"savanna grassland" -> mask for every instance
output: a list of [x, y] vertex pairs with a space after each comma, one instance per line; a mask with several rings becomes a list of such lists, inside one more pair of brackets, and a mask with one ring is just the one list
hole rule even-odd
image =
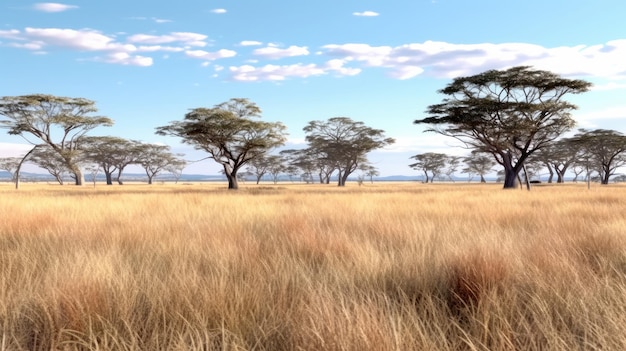
[[501, 185], [378, 183], [345, 187], [295, 184], [246, 186], [236, 192], [224, 190], [225, 184], [138, 185], [83, 187], [23, 184], [18, 192], [7, 184], [0, 186], [0, 350], [597, 350], [626, 350], [626, 186], [549, 185], [537, 186], [531, 191], [501, 191]]

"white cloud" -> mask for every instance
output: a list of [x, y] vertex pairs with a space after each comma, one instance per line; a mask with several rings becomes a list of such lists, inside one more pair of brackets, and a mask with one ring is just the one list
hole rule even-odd
[[97, 59], [104, 62], [125, 65], [141, 66], [145, 67], [153, 65], [153, 60], [151, 57], [147, 57], [138, 55], [131, 55], [127, 53], [123, 52], [116, 52], [110, 54], [105, 58], [101, 59]]
[[202, 59], [206, 60], [211, 61], [218, 59], [233, 57], [237, 54], [235, 51], [224, 49], [222, 49], [215, 52], [209, 52], [202, 50], [189, 50], [185, 51], [186, 55], [190, 57]]
[[219, 9], [215, 9], [211, 10], [211, 13], [219, 14], [223, 14], [227, 12], [227, 10], [222, 8], [217, 8]]
[[379, 16], [379, 13], [372, 11], [365, 11], [363, 12], [354, 12], [353, 14], [354, 16], [369, 17], [374, 17]]
[[179, 43], [183, 45], [203, 47], [207, 45], [205, 41], [208, 36], [203, 34], [187, 32], [175, 32], [165, 35], [160, 35], [136, 34], [129, 37], [127, 39], [130, 43], [149, 44], [156, 44]]
[[33, 145], [26, 144], [10, 143], [0, 142], [0, 157], [22, 157], [29, 151], [33, 148]]
[[[9, 46], [30, 50], [34, 53], [42, 53], [44, 49], [50, 47], [65, 48], [71, 50], [83, 52], [105, 52], [105, 55], [91, 58], [95, 61], [124, 65], [149, 66], [153, 64], [153, 58], [135, 54], [139, 52], [182, 52], [194, 46], [205, 46], [207, 36], [195, 33], [177, 32], [159, 36], [142, 34], [133, 35], [127, 38], [127, 42], [121, 42], [117, 40], [116, 36], [104, 34], [98, 31], [90, 29], [77, 30], [73, 29], [49, 28], [27, 28], [22, 32], [15, 30], [0, 31], [0, 38], [10, 39]], [[138, 46], [134, 44], [144, 44]]]
[[313, 64], [309, 64], [307, 65], [298, 63], [300, 64], [286, 65], [266, 65], [262, 67], [256, 67], [249, 65], [245, 65], [237, 67], [233, 66], [229, 67], [233, 79], [239, 81], [282, 81], [289, 77], [294, 77], [305, 78], [311, 76], [317, 76], [326, 74], [325, 69]]
[[255, 56], [259, 56], [268, 59], [278, 59], [286, 57], [302, 56], [309, 55], [308, 47], [291, 46], [285, 49], [283, 49], [273, 46], [268, 46], [268, 47], [256, 49], [252, 52]]
[[166, 23], [170, 23], [174, 21], [167, 19], [162, 19], [153, 17], [152, 20], [156, 23], [161, 24]]
[[614, 77], [626, 74], [626, 40], [619, 40], [600, 45], [547, 48], [538, 45], [522, 43], [484, 44], [455, 44], [430, 41], [401, 45], [396, 47], [351, 43], [338, 45], [334, 44], [323, 46], [325, 54], [347, 60], [359, 62], [366, 67], [380, 67], [389, 69], [390, 76], [399, 79], [408, 79], [424, 73], [439, 77], [449, 78], [474, 74], [490, 69], [501, 69], [519, 65], [527, 65], [568, 76], [585, 76]]
[[576, 113], [573, 117], [583, 126], [588, 126], [593, 125], [592, 121], [599, 120], [621, 120], [621, 121], [626, 119], [626, 105], [620, 106], [608, 107], [603, 109], [592, 111], [580, 113]]
[[592, 86], [591, 90], [598, 91], [606, 91], [613, 90], [626, 89], [626, 83], [611, 82], [603, 84]]
[[78, 8], [78, 6], [62, 4], [60, 3], [37, 3], [32, 7], [36, 10], [51, 13], [62, 12], [72, 9]]
[[239, 43], [240, 46], [259, 46], [263, 44], [263, 43], [259, 41], [245, 40]]

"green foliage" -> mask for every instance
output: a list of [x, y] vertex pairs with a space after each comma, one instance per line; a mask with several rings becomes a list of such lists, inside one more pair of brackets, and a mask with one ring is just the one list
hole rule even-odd
[[182, 121], [175, 121], [166, 126], [158, 127], [157, 134], [176, 136], [182, 138], [183, 142], [192, 145], [197, 149], [205, 151], [217, 162], [223, 166], [225, 174], [229, 180], [229, 189], [237, 189], [237, 180], [236, 175], [240, 168], [252, 160], [264, 155], [269, 151], [283, 144], [286, 140], [285, 126], [278, 122], [267, 122], [252, 120], [251, 117], [260, 117], [261, 110], [253, 103], [246, 99], [238, 98], [219, 104], [212, 108], [196, 108], [187, 113]]
[[324, 121], [311, 121], [302, 129], [307, 133], [306, 140], [309, 144], [310, 148], [316, 151], [327, 164], [332, 164], [335, 168], [339, 170], [339, 185], [343, 186], [349, 175], [357, 169], [359, 164], [366, 161], [366, 154], [376, 149], [392, 144], [396, 140], [384, 137], [384, 131], [366, 126], [363, 122], [358, 122], [346, 117], [334, 117]]
[[457, 78], [445, 88], [439, 91], [446, 96], [441, 103], [429, 106], [427, 110], [428, 117], [413, 121], [417, 124], [429, 124], [434, 126], [428, 130], [458, 139], [468, 147], [491, 153], [506, 170], [505, 187], [514, 187], [517, 175], [522, 168], [524, 161], [535, 151], [541, 148], [575, 126], [575, 122], [570, 115], [576, 106], [562, 99], [568, 94], [575, 94], [587, 91], [592, 84], [581, 80], [564, 79], [553, 73], [522, 66], [500, 71], [492, 70], [474, 76]]

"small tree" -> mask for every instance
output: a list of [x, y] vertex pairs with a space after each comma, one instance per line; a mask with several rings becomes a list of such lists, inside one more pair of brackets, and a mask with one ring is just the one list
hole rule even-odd
[[180, 158], [182, 154], [172, 154], [170, 151], [170, 147], [166, 145], [144, 144], [142, 152], [137, 162], [143, 167], [148, 178], [148, 184], [153, 184], [154, 177], [171, 167], [178, 167], [183, 165], [184, 161]]
[[280, 175], [287, 170], [287, 166], [285, 165], [284, 160], [280, 155], [271, 155], [266, 158], [268, 165], [268, 173], [271, 175], [273, 183], [276, 184], [278, 183]]
[[617, 169], [626, 165], [626, 136], [619, 132], [612, 130], [606, 130], [602, 129], [590, 130], [580, 129], [578, 133], [570, 141], [579, 147], [580, 154], [579, 158], [583, 158], [588, 168], [596, 167], [600, 175], [601, 184], [608, 184], [610, 177], [614, 175]]
[[367, 164], [362, 164], [359, 166], [359, 170], [363, 171], [363, 176], [369, 178], [371, 184], [373, 184], [373, 177], [381, 175], [380, 174], [380, 173], [376, 167], [370, 164], [365, 163]]
[[[93, 101], [82, 98], [59, 97], [50, 95], [36, 94], [37, 95], [7, 96], [0, 98], [0, 116], [7, 118], [0, 121], [0, 126], [8, 129], [9, 134], [22, 136], [25, 140], [34, 145], [42, 146], [47, 145], [63, 159], [67, 167], [74, 175], [76, 185], [82, 185], [83, 177], [79, 163], [80, 153], [78, 148], [80, 139], [89, 131], [99, 126], [111, 126], [114, 122], [107, 117], [99, 116], [92, 116], [97, 110]], [[35, 141], [28, 140], [29, 135], [39, 140]]]
[[70, 172], [64, 159], [54, 150], [48, 146], [42, 146], [34, 149], [27, 160], [44, 169], [57, 180], [60, 185], [64, 184], [63, 177]]
[[[424, 183], [433, 182], [434, 180], [443, 170], [445, 168], [448, 157], [446, 154], [440, 153], [429, 152], [412, 156], [411, 159], [418, 161], [408, 166], [416, 170], [424, 172]], [[432, 175], [429, 179], [429, 171]]]
[[375, 129], [367, 126], [362, 122], [358, 122], [346, 117], [334, 117], [324, 121], [311, 121], [303, 130], [307, 133], [306, 140], [309, 144], [310, 148], [321, 154], [325, 163], [335, 165], [339, 172], [338, 179], [338, 186], [344, 186], [350, 174], [355, 171], [360, 163], [366, 161], [366, 155], [373, 150], [387, 146], [395, 142], [393, 138], [386, 138], [383, 130]]
[[528, 157], [575, 126], [575, 122], [569, 113], [577, 107], [563, 99], [568, 94], [575, 94], [587, 91], [592, 84], [581, 80], [573, 80], [562, 78], [551, 72], [534, 70], [529, 67], [516, 67], [505, 70], [491, 70], [474, 76], [457, 78], [445, 88], [439, 91], [446, 96], [440, 104], [429, 106], [427, 110], [428, 117], [414, 121], [418, 124], [428, 124], [434, 127], [426, 130], [455, 138], [463, 143], [468, 147], [492, 154], [497, 162], [503, 166], [505, 171], [504, 188], [515, 188], [518, 175]]
[[20, 164], [21, 160], [21, 158], [17, 157], [7, 157], [3, 158], [0, 158], [0, 170], [4, 170], [8, 172], [12, 181], [15, 181], [16, 172]]
[[177, 162], [175, 162], [167, 166], [166, 165], [165, 171], [169, 172], [174, 178], [175, 182], [175, 184], [177, 184], [181, 177], [184, 169], [187, 165], [187, 161], [178, 158]]
[[473, 151], [470, 156], [464, 158], [463, 161], [466, 166], [463, 170], [464, 173], [472, 174], [476, 174], [480, 176], [480, 183], [487, 183], [484, 176], [490, 172], [491, 172], [496, 163], [490, 155], [478, 152]]
[[238, 181], [237, 174], [241, 168], [253, 160], [266, 154], [271, 150], [281, 145], [286, 141], [285, 126], [278, 122], [265, 122], [252, 120], [260, 116], [261, 110], [257, 105], [246, 99], [238, 98], [219, 104], [212, 108], [196, 108], [187, 113], [183, 121], [175, 121], [166, 126], [158, 127], [157, 134], [176, 136], [182, 138], [184, 143], [192, 145], [197, 149], [206, 151], [212, 159], [223, 166], [224, 173], [228, 180], [228, 189], [238, 189]]
[[247, 173], [255, 177], [257, 186], [264, 175], [268, 173], [270, 165], [266, 156], [262, 156], [249, 161], [247, 169]]

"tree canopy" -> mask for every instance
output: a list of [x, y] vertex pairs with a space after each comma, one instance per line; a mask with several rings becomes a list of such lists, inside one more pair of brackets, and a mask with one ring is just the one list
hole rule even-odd
[[192, 145], [197, 149], [206, 151], [211, 159], [222, 165], [229, 184], [228, 189], [238, 189], [237, 172], [251, 160], [263, 156], [271, 150], [283, 144], [286, 140], [286, 128], [281, 122], [265, 122], [252, 119], [260, 116], [261, 110], [257, 105], [247, 99], [236, 98], [209, 108], [196, 108], [187, 113], [182, 121], [172, 121], [168, 126], [157, 127], [157, 134], [175, 136], [182, 138], [183, 142]]
[[[93, 101], [82, 98], [60, 97], [51, 95], [35, 94], [36, 95], [13, 96], [7, 96], [0, 98], [0, 113], [5, 119], [0, 121], [0, 127], [7, 129], [9, 134], [21, 136], [30, 143], [37, 146], [48, 146], [61, 157], [70, 171], [75, 175], [76, 185], [83, 185], [83, 176], [78, 161], [79, 154], [78, 149], [80, 138], [89, 131], [99, 126], [110, 126], [114, 124], [110, 118], [102, 116], [92, 116], [97, 110]], [[29, 137], [34, 137], [39, 140], [30, 140]]]
[[526, 159], [534, 152], [575, 126], [571, 113], [577, 106], [564, 100], [566, 94], [575, 94], [587, 91], [592, 84], [585, 81], [563, 78], [551, 72], [532, 69], [526, 65], [505, 70], [492, 70], [472, 76], [456, 78], [446, 87], [438, 92], [446, 96], [441, 103], [429, 106], [427, 110], [428, 117], [413, 121], [417, 124], [428, 124], [433, 126], [427, 130], [458, 139], [467, 147], [492, 154], [497, 162], [503, 166], [505, 171], [504, 189], [516, 187], [516, 179]]
[[307, 133], [306, 140], [309, 144], [311, 149], [315, 150], [320, 153], [320, 158], [325, 160], [334, 165], [339, 172], [338, 181], [338, 186], [344, 186], [348, 176], [356, 170], [359, 164], [366, 161], [366, 154], [374, 150], [395, 143], [394, 139], [385, 137], [383, 130], [371, 128], [367, 126], [362, 122], [354, 121], [347, 117], [334, 117], [324, 121], [311, 121], [302, 129]]

